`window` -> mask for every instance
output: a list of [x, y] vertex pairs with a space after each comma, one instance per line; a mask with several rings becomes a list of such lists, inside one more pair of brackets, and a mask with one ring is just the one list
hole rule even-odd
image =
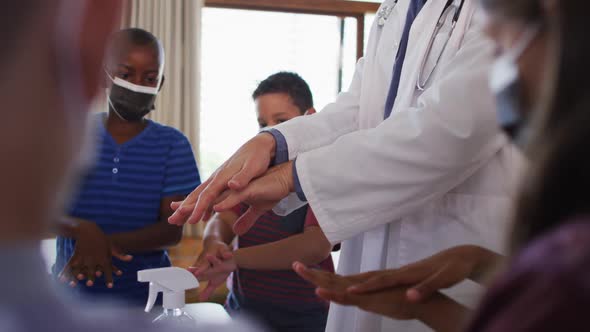
[[[242, 144], [259, 131], [251, 95], [259, 82], [277, 71], [293, 71], [301, 75], [309, 84], [313, 92], [316, 109], [320, 110], [335, 99], [341, 89], [347, 89], [354, 73], [357, 54], [357, 20], [351, 17], [342, 19], [333, 15], [324, 15], [206, 7], [203, 11], [202, 51], [201, 136], [200, 142], [201, 160], [200, 168], [203, 178], [207, 177]], [[370, 29], [370, 22], [366, 22], [365, 29]], [[365, 19], [372, 22], [373, 14]], [[265, 1], [251, 1], [258, 3]]]

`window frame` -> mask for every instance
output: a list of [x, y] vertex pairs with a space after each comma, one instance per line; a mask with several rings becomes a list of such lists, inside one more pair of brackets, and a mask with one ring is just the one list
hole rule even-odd
[[348, 17], [356, 19], [357, 25], [357, 31], [356, 35], [357, 39], [357, 59], [360, 59], [364, 53], [365, 31], [365, 15], [377, 12], [380, 6], [380, 2], [371, 2], [332, 0], [283, 0], [279, 1], [275, 0], [204, 0], [204, 7], [250, 10], [305, 14], [333, 16], [343, 19]]
[[[378, 2], [369, 2], [345, 0], [204, 0], [204, 7], [233, 9], [266, 11], [333, 16], [337, 17], [341, 19], [349, 17], [355, 19], [357, 23], [357, 49], [356, 54], [358, 60], [364, 55], [365, 30], [365, 16], [368, 14], [373, 14], [377, 12], [381, 4]], [[127, 26], [131, 19], [131, 0], [126, 0], [123, 7], [122, 20], [121, 19], [122, 26]]]

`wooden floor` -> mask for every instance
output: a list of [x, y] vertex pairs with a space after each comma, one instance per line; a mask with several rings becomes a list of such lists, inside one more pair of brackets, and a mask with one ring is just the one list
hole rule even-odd
[[[189, 238], [184, 238], [178, 246], [169, 250], [169, 255], [173, 265], [183, 268], [186, 268], [193, 265], [198, 255], [202, 249], [202, 243], [201, 239]], [[213, 296], [208, 300], [211, 302], [224, 303], [224, 302], [228, 292], [226, 286], [217, 290]], [[187, 291], [187, 303], [191, 303], [198, 302], [198, 290]], [[206, 284], [202, 284], [200, 289], [203, 289]]]

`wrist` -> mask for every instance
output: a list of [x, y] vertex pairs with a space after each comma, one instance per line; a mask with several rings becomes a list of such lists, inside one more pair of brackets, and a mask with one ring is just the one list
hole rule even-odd
[[71, 233], [71, 237], [76, 240], [83, 236], [87, 234], [91, 235], [95, 233], [97, 229], [100, 230], [96, 224], [81, 219], [73, 218], [68, 218], [67, 221], [66, 227], [68, 227]]
[[487, 249], [477, 246], [469, 246], [469, 255], [468, 259], [473, 262], [472, 272], [469, 277], [471, 280], [478, 281], [482, 279], [488, 272], [492, 270], [496, 263], [499, 256], [491, 251]]
[[120, 235], [116, 234], [109, 234], [111, 235], [106, 235], [106, 237], [111, 247], [115, 248], [120, 251], [123, 252], [127, 253], [127, 248], [125, 248], [124, 243], [125, 241], [122, 240]]
[[258, 136], [263, 143], [265, 147], [265, 150], [267, 150], [269, 154], [271, 160], [274, 160], [276, 156], [276, 141], [274, 137], [270, 132], [264, 131], [265, 132], [261, 132]]

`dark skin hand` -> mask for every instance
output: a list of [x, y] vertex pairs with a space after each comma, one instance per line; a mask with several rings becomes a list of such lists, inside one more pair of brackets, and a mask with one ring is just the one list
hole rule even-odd
[[77, 286], [77, 280], [87, 280], [86, 286], [90, 287], [94, 285], [96, 277], [104, 276], [107, 287], [113, 288], [113, 273], [119, 276], [122, 274], [120, 270], [112, 264], [112, 257], [115, 257], [122, 261], [127, 262], [131, 261], [133, 257], [122, 252], [113, 247], [107, 236], [102, 231], [95, 223], [79, 219], [70, 219], [71, 222], [60, 224], [58, 231], [60, 235], [76, 239], [76, 244], [73, 255], [59, 275], [59, 280], [63, 283], [68, 283], [73, 287]]
[[377, 275], [379, 271], [347, 276], [342, 276], [324, 271], [309, 269], [300, 263], [294, 263], [293, 268], [302, 278], [317, 286], [316, 294], [322, 299], [343, 305], [360, 307], [360, 309], [399, 320], [419, 320], [437, 332], [456, 332], [462, 330], [463, 322], [469, 314], [469, 310], [450, 298], [440, 293], [433, 294], [429, 299], [420, 303], [414, 303], [407, 300], [406, 296], [407, 288], [403, 287], [383, 289], [375, 292], [359, 294], [348, 292], [349, 288]]
[[361, 282], [373, 276], [377, 272], [369, 272], [357, 275], [344, 277], [333, 273], [313, 269], [309, 269], [299, 262], [292, 265], [294, 270], [304, 279], [318, 287], [316, 294], [320, 297], [327, 300], [346, 305], [356, 305], [363, 309], [391, 317], [395, 319], [404, 320], [416, 319], [416, 314], [414, 308], [415, 305], [406, 301], [404, 295], [405, 289], [401, 288], [397, 289], [390, 294], [391, 300], [381, 308], [377, 308], [373, 303], [373, 298], [367, 296], [347, 294], [347, 289], [352, 286]]
[[107, 287], [112, 288], [113, 284], [112, 274], [121, 275], [121, 271], [110, 262], [113, 256], [125, 262], [131, 261], [133, 256], [122, 254], [127, 253], [137, 254], [162, 250], [179, 243], [182, 236], [182, 227], [171, 225], [166, 221], [173, 211], [170, 207], [170, 203], [177, 200], [182, 200], [185, 196], [173, 196], [162, 199], [160, 206], [160, 220], [154, 224], [135, 231], [105, 235], [95, 223], [86, 221], [78, 220], [81, 227], [77, 230], [64, 231], [77, 240], [74, 254], [60, 275], [60, 281], [69, 282], [72, 287], [76, 287], [76, 280], [87, 280], [86, 286], [90, 287], [94, 285], [96, 277], [104, 276]]
[[[176, 200], [182, 200], [184, 196], [170, 196], [161, 201], [160, 221], [154, 224], [135, 231], [105, 235], [95, 223], [81, 220], [77, 220], [78, 225], [77, 229], [63, 230], [59, 233], [76, 239], [76, 245], [73, 256], [60, 274], [60, 281], [69, 282], [74, 288], [77, 284], [76, 280], [87, 280], [86, 286], [90, 287], [94, 285], [96, 277], [100, 277], [104, 275], [107, 286], [112, 289], [113, 283], [112, 274], [121, 275], [121, 271], [116, 266], [112, 265], [111, 257], [115, 257], [124, 262], [132, 261], [132, 256], [123, 254], [128, 253], [137, 254], [161, 250], [178, 244], [182, 236], [182, 227], [171, 225], [167, 222], [168, 217], [173, 213], [169, 203]], [[61, 226], [66, 229], [73, 226]]]
[[502, 256], [484, 248], [472, 245], [464, 245], [448, 249], [417, 262], [396, 269], [380, 271], [357, 285], [352, 286], [348, 291], [359, 294], [372, 292], [395, 287], [410, 287], [406, 295], [409, 301], [414, 302], [424, 301], [440, 290], [449, 288], [467, 279], [481, 284], [489, 272], [502, 260]]

